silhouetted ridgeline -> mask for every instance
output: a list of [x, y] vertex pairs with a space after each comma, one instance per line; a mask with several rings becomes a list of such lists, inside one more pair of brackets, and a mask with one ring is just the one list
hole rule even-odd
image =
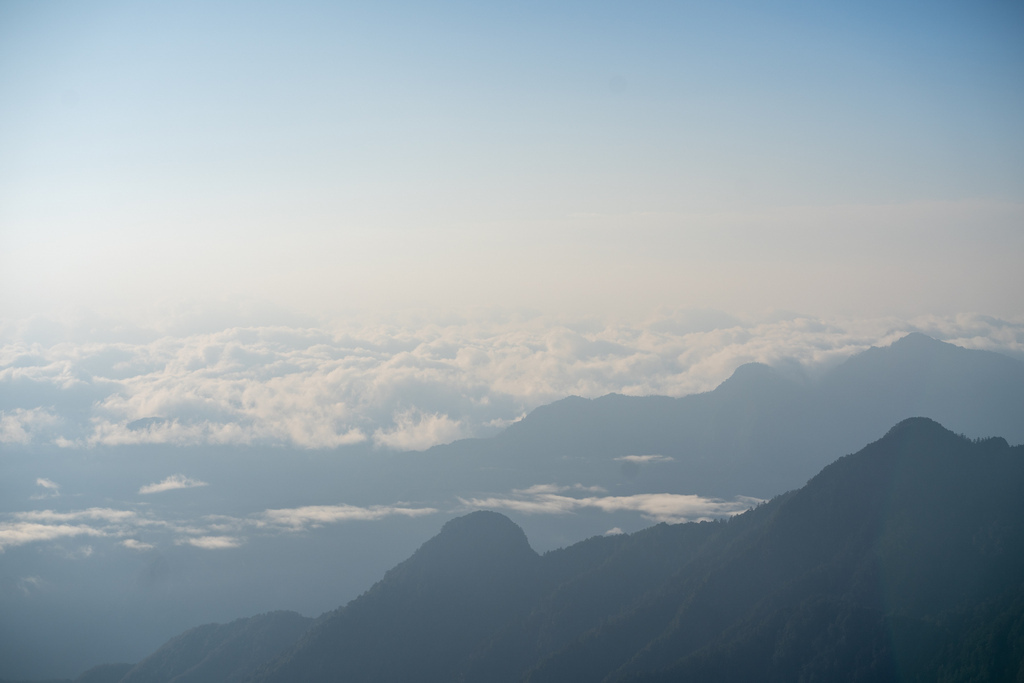
[[[124, 676], [121, 681], [438, 681], [832, 681], [1018, 681], [1024, 676], [1024, 448], [997, 438], [974, 441], [952, 433], [933, 421], [916, 417], [899, 423], [877, 442], [828, 466], [802, 488], [779, 497], [729, 521], [655, 526], [635, 534], [594, 538], [539, 556], [530, 548], [522, 531], [503, 515], [480, 511], [448, 522], [438, 534], [356, 600], [319, 618], [299, 637], [305, 625], [298, 616], [277, 614], [192, 630], [173, 640]], [[283, 652], [254, 669], [254, 652], [264, 652], [270, 631]]]

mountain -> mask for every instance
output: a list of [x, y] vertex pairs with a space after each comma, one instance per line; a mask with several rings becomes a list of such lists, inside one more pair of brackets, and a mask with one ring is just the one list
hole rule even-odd
[[296, 642], [313, 620], [295, 613], [280, 611], [237, 620], [227, 624], [209, 624], [192, 629], [173, 639], [115, 680], [121, 683], [226, 683], [246, 680], [256, 667], [271, 659]]
[[[1024, 443], [1024, 363], [994, 352], [964, 349], [914, 332], [887, 347], [867, 349], [815, 379], [756, 363], [744, 365], [714, 391], [677, 398], [609, 395], [594, 399], [570, 397], [536, 409], [495, 438], [452, 443], [421, 454], [392, 456], [394, 464], [386, 473], [405, 485], [400, 494], [404, 498], [428, 497], [453, 488], [506, 491], [545, 482], [598, 484], [619, 494], [670, 491], [725, 497], [743, 495], [766, 498], [800, 486], [829, 462], [860, 447], [901, 420], [917, 416], [928, 417], [974, 438], [1000, 433], [1012, 443]], [[665, 456], [654, 464], [628, 465], [615, 458], [651, 454]], [[457, 468], [460, 473], [454, 483], [449, 473]]]
[[[248, 534], [240, 548], [201, 550], [148, 526], [150, 552], [122, 547], [120, 535], [7, 547], [0, 568], [0, 677], [68, 678], [100, 662], [139, 661], [168, 638], [195, 624], [229, 621], [240, 615], [288, 608], [315, 615], [349, 601], [417, 547], [445, 519], [484, 500], [523, 527], [537, 550], [561, 547], [615, 527], [632, 532], [652, 523], [649, 510], [579, 507], [572, 514], [530, 514], [515, 505], [542, 499], [514, 491], [552, 483], [567, 496], [601, 497], [669, 493], [729, 499], [741, 495], [767, 499], [803, 485], [829, 463], [871, 441], [905, 418], [924, 415], [972, 438], [1001, 433], [1011, 443], [1024, 443], [1024, 363], [995, 353], [963, 349], [914, 334], [885, 347], [868, 349], [814, 378], [790, 368], [747, 364], [714, 391], [680, 398], [611, 395], [593, 399], [571, 397], [537, 409], [494, 438], [463, 440], [425, 452], [395, 453], [361, 445], [330, 452], [285, 451], [277, 448], [136, 446], [90, 449], [4, 450], [2, 477], [5, 522], [28, 510], [80, 511], [107, 507], [144, 512], [155, 520], [184, 522], [222, 515], [249, 520], [267, 510], [319, 505], [390, 506], [400, 502], [444, 512], [412, 518], [398, 515], [373, 521], [325, 524], [304, 534]], [[141, 498], [139, 488], [180, 472], [209, 486]], [[65, 485], [65, 496], [37, 501], [40, 477]], [[28, 576], [48, 587], [27, 595], [19, 583]], [[662, 458], [623, 459], [633, 455], [658, 455]], [[80, 550], [91, 555], [71, 559]]]
[[538, 598], [538, 588], [543, 584], [539, 572], [541, 559], [530, 547], [522, 530], [501, 514], [481, 511], [449, 521], [438, 535], [426, 543], [410, 558], [393, 569], [373, 589], [344, 607], [320, 618], [292, 651], [264, 671], [259, 680], [272, 681], [397, 680], [448, 681], [455, 679], [463, 650], [480, 648], [487, 642], [497, 624], [494, 615], [516, 615]]
[[1024, 673], [1024, 495], [1024, 446], [1010, 447], [1003, 438], [969, 440], [924, 417], [901, 421], [880, 440], [829, 465], [802, 487], [727, 521], [655, 526], [635, 534], [593, 538], [540, 556], [531, 549], [522, 530], [501, 514], [482, 511], [449, 521], [438, 534], [356, 600], [319, 618], [290, 649], [258, 669], [253, 681], [554, 681], [577, 680], [650, 682], [675, 680], [774, 681], [1020, 680]]

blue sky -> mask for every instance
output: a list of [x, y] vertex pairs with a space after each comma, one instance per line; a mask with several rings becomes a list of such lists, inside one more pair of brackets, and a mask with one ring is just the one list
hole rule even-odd
[[523, 306], [555, 313], [627, 314], [665, 308], [715, 308], [733, 312], [796, 310], [819, 315], [1020, 314], [1024, 205], [1024, 7], [1019, 3], [590, 3], [440, 4], [3, 2], [0, 16], [0, 317], [89, 309], [126, 318], [185, 301], [229, 301], [317, 315], [437, 306]]

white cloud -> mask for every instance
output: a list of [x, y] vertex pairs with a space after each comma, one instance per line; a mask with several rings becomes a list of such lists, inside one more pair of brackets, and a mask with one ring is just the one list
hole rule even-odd
[[15, 517], [20, 520], [47, 523], [59, 523], [92, 520], [111, 524], [128, 523], [134, 521], [138, 515], [134, 512], [127, 510], [120, 510], [109, 508], [89, 508], [89, 509], [70, 512], [57, 512], [52, 510], [30, 511], [15, 513]]
[[[158, 519], [146, 506], [139, 511], [97, 507], [75, 511], [33, 510], [6, 514], [7, 522], [0, 522], [0, 553], [6, 548], [30, 543], [56, 541], [83, 536], [114, 539], [124, 548], [139, 551], [152, 550], [163, 542], [213, 549], [238, 547], [245, 542], [245, 536], [255, 534], [269, 535], [300, 532], [330, 524], [352, 521], [371, 521], [393, 516], [413, 518], [437, 513], [438, 509], [430, 507], [414, 507], [402, 504], [363, 507], [341, 504], [337, 505], [318, 505], [266, 510], [243, 517], [224, 515], [207, 515], [192, 519]], [[63, 556], [70, 558], [88, 557], [93, 551], [93, 546], [82, 546], [74, 552], [62, 551]], [[149, 537], [145, 543], [137, 538], [141, 532]]]
[[534, 485], [525, 489], [514, 489], [514, 494], [527, 495], [547, 494], [562, 493], [572, 491], [579, 491], [595, 493], [603, 493], [607, 490], [600, 486], [586, 486], [579, 483], [572, 485], [568, 485], [542, 484]]
[[185, 544], [204, 549], [227, 549], [241, 547], [242, 541], [238, 538], [226, 536], [202, 536], [202, 537], [179, 539], [177, 542], [180, 546]]
[[464, 506], [475, 509], [505, 509], [530, 514], [567, 514], [583, 508], [599, 509], [608, 512], [630, 511], [639, 513], [651, 521], [676, 523], [726, 517], [744, 512], [762, 501], [755, 498], [740, 496], [730, 501], [687, 494], [654, 493], [625, 496], [603, 496], [573, 497], [551, 492], [562, 487], [543, 485], [516, 491], [509, 497], [498, 497], [459, 499]]
[[172, 475], [159, 482], [143, 486], [138, 491], [139, 494], [149, 494], [179, 489], [191, 488], [207, 486], [208, 484], [205, 482], [189, 478], [183, 475]]
[[45, 478], [37, 478], [36, 485], [43, 488], [43, 492], [30, 496], [30, 499], [35, 500], [40, 500], [59, 497], [60, 495], [60, 487], [57, 483]]
[[388, 430], [378, 429], [374, 432], [373, 439], [375, 445], [406, 451], [423, 450], [438, 444], [449, 443], [465, 436], [460, 421], [452, 420], [449, 416], [435, 413], [427, 413], [417, 410], [406, 410], [396, 415], [394, 419], [395, 426]]
[[618, 527], [613, 527], [604, 533], [604, 536], [622, 535], [624, 533], [622, 529]]
[[60, 486], [54, 482], [48, 479], [44, 478], [37, 478], [36, 483], [37, 485], [53, 491], [59, 491]]
[[795, 362], [813, 375], [872, 345], [885, 345], [914, 330], [967, 347], [1002, 351], [1024, 358], [1024, 319], [1000, 320], [980, 315], [925, 316], [917, 318], [825, 319], [783, 314], [743, 319], [707, 311], [668, 312], [640, 323], [493, 313], [472, 319], [416, 320], [317, 328], [240, 327], [207, 333], [140, 334], [137, 330], [74, 343], [71, 328], [44, 344], [31, 338], [28, 325], [14, 325], [0, 345], [0, 442], [26, 445], [51, 443], [66, 446], [162, 443], [185, 445], [218, 444], [276, 444], [308, 448], [331, 448], [368, 441], [381, 448], [422, 449], [459, 438], [494, 434], [535, 407], [572, 394], [591, 398], [609, 393], [678, 396], [713, 389], [743, 363], [755, 361], [778, 365]]
[[321, 505], [282, 509], [268, 509], [259, 515], [260, 523], [297, 530], [308, 528], [315, 528], [326, 524], [350, 521], [358, 521], [375, 520], [394, 515], [415, 517], [437, 513], [435, 508], [415, 508], [400, 506], [381, 506], [361, 507], [341, 504], [343, 505]]
[[0, 523], [0, 553], [8, 547], [43, 541], [48, 541], [85, 535], [90, 536], [101, 536], [106, 535], [103, 531], [84, 524], [73, 525], [69, 524], [47, 524], [32, 522], [16, 522], [12, 523]]
[[10, 411], [0, 410], [0, 443], [19, 444], [28, 444], [38, 440], [40, 435], [49, 435], [60, 422], [60, 418], [48, 407], [34, 407], [29, 409], [17, 408]]
[[664, 462], [673, 461], [674, 457], [654, 454], [650, 454], [648, 455], [630, 455], [615, 457], [613, 460], [629, 462], [640, 464], [658, 462]]

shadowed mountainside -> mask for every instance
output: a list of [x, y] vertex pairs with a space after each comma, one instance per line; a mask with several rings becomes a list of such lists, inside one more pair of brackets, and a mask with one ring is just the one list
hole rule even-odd
[[956, 435], [929, 419], [911, 419], [898, 424], [882, 439], [824, 469], [805, 486], [726, 522], [658, 526], [627, 536], [596, 538], [537, 557], [516, 525], [496, 513], [478, 512], [449, 522], [441, 533], [354, 602], [320, 618], [291, 651], [261, 669], [256, 681], [403, 680], [437, 681], [696, 680], [1007, 680], [1024, 672], [1024, 496], [1024, 447], [1011, 447], [1000, 437], [977, 442]]

